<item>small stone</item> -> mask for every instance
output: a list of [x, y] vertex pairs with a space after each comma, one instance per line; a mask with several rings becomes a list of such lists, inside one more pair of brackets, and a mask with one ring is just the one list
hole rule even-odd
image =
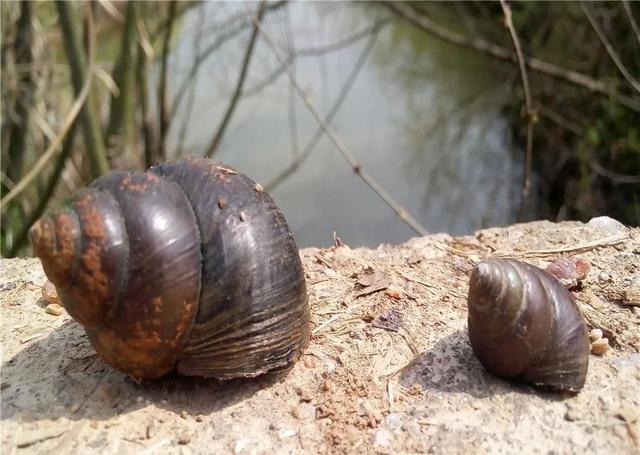
[[52, 315], [56, 316], [60, 316], [63, 312], [63, 308], [59, 305], [55, 304], [50, 304], [45, 307], [45, 312]]
[[46, 281], [42, 288], [42, 297], [46, 300], [48, 304], [61, 305], [61, 301], [57, 292], [55, 285], [50, 281]]
[[385, 428], [381, 428], [376, 431], [373, 444], [374, 448], [379, 449], [386, 450], [390, 449], [394, 441], [394, 437], [393, 433], [389, 430]]
[[309, 403], [301, 403], [293, 409], [291, 413], [296, 418], [300, 420], [307, 420], [315, 418], [316, 412], [315, 406]]
[[612, 280], [611, 276], [608, 273], [604, 272], [600, 272], [598, 275], [598, 280], [601, 282], [611, 282]]
[[402, 421], [401, 414], [397, 413], [391, 413], [386, 416], [385, 421], [386, 426], [392, 430], [396, 430], [402, 427]]
[[589, 332], [589, 339], [593, 342], [602, 338], [603, 338], [603, 332], [601, 329], [595, 328]]
[[177, 442], [181, 445], [186, 445], [190, 443], [191, 441], [191, 436], [189, 433], [185, 432], [186, 433], [182, 433], [178, 438]]
[[197, 422], [201, 422], [203, 421], [203, 417], [201, 415], [197, 415], [195, 418], [196, 423]]
[[182, 412], [181, 410], [180, 417], [183, 419], [187, 419], [188, 415], [186, 411], [184, 409]]
[[254, 188], [256, 192], [261, 193], [264, 191], [263, 187], [258, 183], [256, 183]]
[[591, 348], [592, 352], [597, 355], [602, 355], [606, 353], [609, 349], [610, 347], [607, 338], [600, 338], [592, 343]]
[[591, 218], [586, 225], [611, 235], [626, 231], [625, 225], [618, 221], [614, 219], [607, 216], [602, 216], [598, 217]]
[[394, 285], [392, 284], [385, 290], [385, 294], [390, 297], [394, 299], [401, 299], [403, 294], [401, 289]]

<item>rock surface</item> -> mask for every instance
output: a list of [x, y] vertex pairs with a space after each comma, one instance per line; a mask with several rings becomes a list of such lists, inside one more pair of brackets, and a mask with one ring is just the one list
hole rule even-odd
[[[64, 313], [60, 317], [46, 313], [41, 288], [46, 279], [37, 259], [1, 260], [0, 288], [2, 360], [1, 383], [2, 453], [238, 453], [468, 453], [481, 452], [570, 453], [638, 453], [640, 446], [640, 315], [635, 299], [640, 287], [640, 229], [606, 230], [576, 222], [537, 222], [479, 231], [474, 235], [455, 238], [441, 234], [413, 239], [402, 245], [363, 249], [338, 248], [302, 250], [312, 311], [313, 339], [303, 358], [284, 376], [225, 382], [175, 376], [138, 383], [111, 369], [95, 355], [82, 329]], [[586, 387], [577, 395], [559, 394], [497, 379], [484, 370], [472, 353], [466, 333], [466, 294], [469, 275], [474, 263], [486, 256], [512, 256], [543, 267], [565, 254], [575, 254], [592, 265], [586, 278], [573, 289], [590, 329], [600, 328], [612, 347], [602, 356], [591, 355]]]

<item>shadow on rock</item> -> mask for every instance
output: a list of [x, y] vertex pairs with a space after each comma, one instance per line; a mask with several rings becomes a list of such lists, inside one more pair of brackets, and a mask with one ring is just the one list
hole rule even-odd
[[466, 393], [477, 398], [482, 398], [514, 392], [529, 394], [535, 394], [543, 398], [551, 400], [561, 400], [571, 395], [534, 387], [518, 381], [507, 381], [494, 376], [485, 370], [473, 352], [469, 340], [467, 330], [460, 330], [440, 340], [432, 349], [419, 355], [400, 371], [398, 382], [403, 386], [408, 388], [417, 383], [426, 391], [455, 392]]
[[102, 361], [93, 350], [82, 328], [72, 321], [68, 321], [45, 338], [34, 343], [2, 364], [2, 420], [12, 419], [18, 415], [24, 421], [33, 421], [63, 417], [73, 420], [87, 418], [103, 420], [150, 405], [169, 410], [178, 414], [185, 412], [190, 415], [209, 414], [248, 398], [260, 390], [271, 386], [284, 378], [286, 372], [268, 374], [257, 378], [220, 381], [213, 379], [186, 377], [173, 373], [158, 379], [138, 382], [117, 371]]

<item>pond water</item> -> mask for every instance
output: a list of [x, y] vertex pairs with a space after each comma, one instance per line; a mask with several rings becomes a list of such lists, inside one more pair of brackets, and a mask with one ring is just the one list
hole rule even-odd
[[[372, 47], [332, 124], [345, 144], [387, 191], [431, 232], [469, 233], [478, 228], [515, 222], [521, 176], [520, 145], [514, 143], [509, 123], [501, 112], [514, 76], [503, 67], [467, 51], [445, 45], [404, 24], [385, 24], [371, 43], [368, 35], [337, 51], [295, 59], [295, 77], [324, 116], [331, 109], [365, 47]], [[376, 194], [357, 177], [332, 143], [324, 135], [302, 167], [270, 192], [284, 213], [300, 247], [331, 245], [334, 230], [350, 246], [398, 243], [416, 235]], [[283, 75], [257, 93], [251, 94], [256, 85], [280, 66], [273, 53], [259, 37], [244, 86], [249, 95], [241, 99], [215, 158], [230, 164], [264, 185], [273, 179], [309, 141], [319, 127]], [[217, 128], [235, 86], [250, 32], [249, 28], [224, 44], [200, 66], [191, 114], [187, 117], [188, 94], [177, 112], [168, 143], [177, 150], [185, 118], [189, 119], [184, 135], [183, 154], [203, 154]], [[282, 50], [320, 48], [339, 41], [388, 16], [386, 9], [368, 4], [294, 2], [265, 14], [265, 29]], [[196, 51], [196, 37], [201, 36], [200, 53], [247, 11], [243, 3], [203, 3], [188, 12], [180, 28], [170, 62], [171, 87], [178, 87], [189, 71]]]

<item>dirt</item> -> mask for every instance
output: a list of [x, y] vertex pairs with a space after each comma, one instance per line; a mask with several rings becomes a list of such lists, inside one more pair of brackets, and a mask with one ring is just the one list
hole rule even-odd
[[[399, 246], [383, 245], [375, 249], [341, 247], [302, 250], [312, 313], [313, 341], [299, 362], [285, 375], [224, 382], [171, 375], [158, 380], [137, 382], [110, 368], [95, 355], [82, 329], [64, 312], [59, 317], [46, 312], [41, 287], [47, 281], [37, 259], [1, 260], [0, 282], [2, 362], [1, 381], [2, 453], [257, 453], [462, 453], [477, 452], [574, 453], [582, 451], [605, 453], [640, 453], [640, 250], [640, 229], [626, 229], [611, 223], [538, 222], [480, 231], [471, 236], [455, 238], [442, 234], [413, 239]], [[473, 263], [488, 256], [513, 256], [542, 267], [565, 254], [575, 254], [591, 265], [587, 277], [572, 289], [591, 328], [601, 328], [613, 346], [604, 356], [591, 355], [585, 388], [577, 395], [553, 392], [495, 378], [484, 370], [471, 351], [466, 330], [466, 294]]]

